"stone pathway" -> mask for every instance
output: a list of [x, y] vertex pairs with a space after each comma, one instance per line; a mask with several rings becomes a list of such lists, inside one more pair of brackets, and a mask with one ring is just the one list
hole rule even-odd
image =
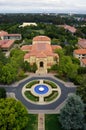
[[45, 115], [43, 113], [39, 113], [38, 116], [38, 130], [45, 130]]

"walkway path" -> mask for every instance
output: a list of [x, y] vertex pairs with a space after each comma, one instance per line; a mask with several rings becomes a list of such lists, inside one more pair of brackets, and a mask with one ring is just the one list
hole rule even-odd
[[39, 113], [38, 116], [38, 130], [45, 130], [45, 115], [43, 113]]

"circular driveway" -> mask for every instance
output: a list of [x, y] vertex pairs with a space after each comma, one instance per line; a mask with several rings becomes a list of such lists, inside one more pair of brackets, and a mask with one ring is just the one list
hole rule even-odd
[[[41, 76], [43, 77], [39, 76], [41, 77], [37, 76], [39, 77], [35, 76], [37, 77], [33, 76], [35, 77], [31, 77], [22, 82], [18, 85], [13, 87], [11, 87], [11, 84], [9, 87], [5, 87], [7, 92], [9, 93], [13, 92], [11, 93], [15, 93], [15, 97], [19, 100], [26, 106], [28, 110], [54, 110], [55, 109], [67, 99], [68, 95], [68, 94], [73, 93], [76, 91], [76, 87], [69, 87], [71, 86], [67, 87], [61, 82], [57, 80], [59, 79], [55, 79], [54, 77], [45, 77]], [[26, 83], [27, 83], [33, 80], [37, 80], [35, 79], [44, 79], [49, 80], [55, 82], [58, 86], [59, 84], [59, 86], [61, 90], [61, 94], [59, 98], [54, 102], [50, 104], [44, 104], [46, 105], [41, 104], [43, 105], [34, 104], [26, 100], [25, 99], [22, 95], [22, 89]]]

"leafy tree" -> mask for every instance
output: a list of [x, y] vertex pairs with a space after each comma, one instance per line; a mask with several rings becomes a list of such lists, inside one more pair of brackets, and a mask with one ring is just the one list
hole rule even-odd
[[37, 69], [37, 66], [35, 62], [32, 66], [31, 64], [31, 71], [35, 73]]
[[24, 77], [24, 71], [21, 69], [20, 69], [17, 75], [19, 77]]
[[0, 50], [0, 62], [2, 62], [2, 64], [6, 64], [8, 61], [8, 60], [5, 56], [1, 49]]
[[63, 128], [67, 130], [77, 130], [81, 129], [82, 130], [84, 126], [84, 105], [80, 97], [74, 94], [71, 94], [68, 98], [66, 102], [66, 103], [62, 109], [61, 108], [59, 120]]
[[86, 81], [85, 79], [85, 84], [81, 85], [78, 87], [77, 88], [77, 93], [82, 99], [85, 104], [86, 104]]
[[19, 49], [13, 49], [10, 54], [11, 58], [10, 60], [14, 61], [12, 60], [16, 61], [16, 62], [19, 66], [20, 67], [24, 66], [23, 65], [24, 60], [23, 56], [24, 58], [24, 52]]
[[51, 42], [52, 42], [53, 46], [55, 43], [55, 45], [59, 45], [60, 44], [60, 40], [59, 40], [55, 38], [53, 38]]
[[28, 114], [25, 107], [22, 105], [20, 101], [16, 101], [16, 100], [11, 98], [7, 98], [5, 99], [0, 99], [0, 130], [23, 130], [26, 126], [28, 122], [28, 118], [27, 116]]
[[[78, 65], [77, 64], [73, 64], [71, 59], [72, 58], [68, 56], [64, 56], [60, 58], [60, 62], [58, 68], [58, 73], [66, 77], [70, 78], [75, 77], [77, 73]], [[71, 72], [71, 70], [72, 70], [72, 71]]]
[[73, 63], [76, 64], [80, 65], [80, 60], [78, 58], [72, 57], [71, 58]]
[[29, 71], [30, 73], [31, 69], [30, 62], [29, 64], [26, 60], [23, 65], [24, 72], [25, 71]]
[[0, 88], [0, 98], [6, 98], [6, 90], [4, 88]]
[[75, 78], [74, 76], [74, 82], [77, 86], [78, 85], [82, 86], [86, 84], [86, 75], [80, 74], [82, 75], [78, 74], [77, 74]]
[[86, 74], [86, 67], [79, 67], [78, 70], [78, 74]]
[[55, 54], [56, 52], [59, 56], [61, 60], [61, 57], [63, 57], [65, 53], [63, 49], [56, 49], [55, 52]]
[[73, 53], [74, 47], [72, 45], [68, 45], [66, 46], [65, 47], [65, 51], [66, 55], [70, 55], [70, 57]]
[[7, 63], [9, 64], [5, 64], [7, 65], [3, 66], [2, 71], [1, 79], [0, 77], [2, 83], [6, 83], [9, 84], [13, 82], [14, 80], [15, 82], [16, 76], [16, 72], [15, 68], [13, 68], [11, 64]]
[[55, 64], [51, 66], [50, 70], [57, 71], [58, 66], [59, 65]]

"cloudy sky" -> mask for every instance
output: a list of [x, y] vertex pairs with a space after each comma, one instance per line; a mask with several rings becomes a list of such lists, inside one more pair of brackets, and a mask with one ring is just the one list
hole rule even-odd
[[86, 15], [86, 0], [0, 0], [0, 13], [49, 13], [47, 12], [52, 13], [85, 13]]

